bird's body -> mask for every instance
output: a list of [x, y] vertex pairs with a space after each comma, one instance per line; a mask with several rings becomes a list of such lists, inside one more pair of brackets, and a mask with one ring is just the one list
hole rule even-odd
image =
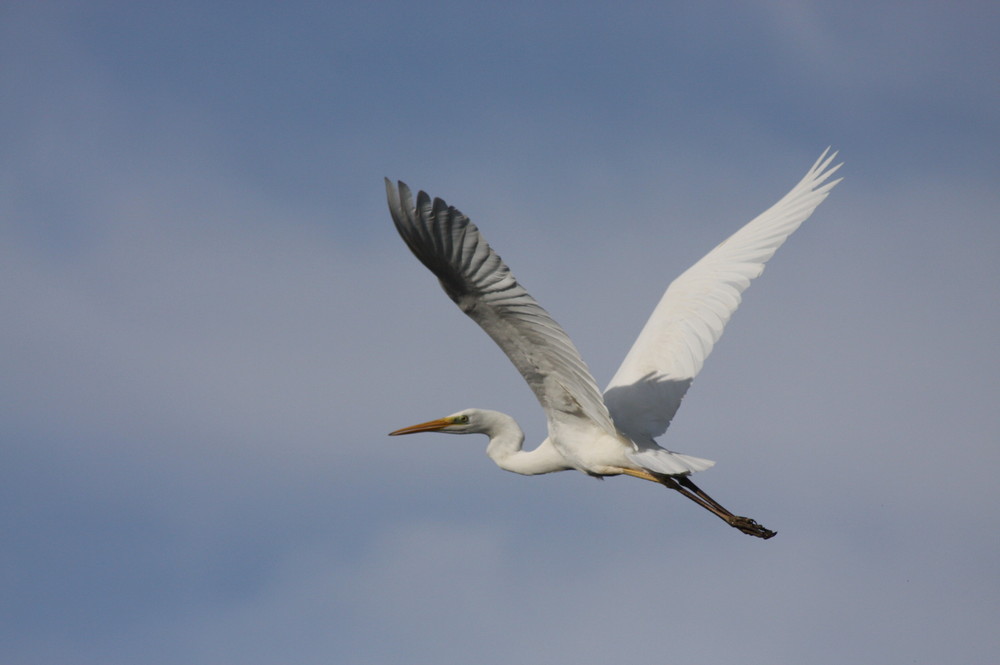
[[775, 535], [752, 520], [731, 514], [688, 479], [689, 474], [710, 468], [715, 462], [666, 450], [654, 438], [664, 433], [688, 388], [740, 301], [740, 294], [789, 235], [810, 215], [838, 181], [826, 182], [840, 166], [830, 166], [835, 155], [824, 153], [799, 184], [767, 211], [754, 219], [671, 283], [603, 395], [567, 334], [527, 292], [463, 213], [420, 191], [414, 206], [407, 185], [386, 183], [389, 207], [397, 230], [418, 259], [437, 276], [447, 294], [496, 341], [524, 377], [547, 414], [548, 436], [535, 450], [523, 450], [524, 434], [512, 417], [495, 411], [468, 409], [448, 417], [395, 431], [393, 435], [432, 431], [461, 434], [478, 432], [489, 436], [488, 455], [503, 469], [528, 476], [573, 469], [595, 476], [631, 475], [673, 488], [745, 533], [765, 538]]

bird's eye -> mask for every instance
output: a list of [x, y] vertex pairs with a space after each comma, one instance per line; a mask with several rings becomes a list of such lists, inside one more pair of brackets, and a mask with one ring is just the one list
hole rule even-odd
[[469, 421], [469, 416], [467, 415], [462, 415], [457, 418], [457, 422], [461, 424], [467, 424]]

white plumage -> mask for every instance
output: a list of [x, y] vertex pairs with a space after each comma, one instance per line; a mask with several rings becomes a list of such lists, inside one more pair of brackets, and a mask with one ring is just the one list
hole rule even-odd
[[835, 155], [826, 151], [797, 185], [778, 202], [719, 245], [671, 283], [603, 395], [568, 335], [517, 281], [465, 214], [419, 191], [415, 205], [408, 187], [400, 182], [397, 189], [386, 179], [389, 208], [398, 231], [415, 256], [437, 276], [447, 295], [501, 347], [528, 383], [547, 414], [549, 435], [535, 451], [522, 450], [524, 435], [513, 419], [499, 412], [471, 409], [437, 420], [396, 431], [392, 435], [427, 431], [487, 434], [491, 440], [486, 452], [501, 468], [529, 475], [572, 469], [598, 476], [626, 474], [658, 482], [675, 489], [746, 533], [766, 538], [775, 535], [752, 520], [731, 514], [690, 481], [688, 474], [709, 468], [714, 462], [665, 450], [653, 440], [665, 432], [683, 397], [740, 302], [742, 293], [763, 270], [764, 264], [813, 211], [840, 180], [829, 181], [840, 165], [830, 167]]

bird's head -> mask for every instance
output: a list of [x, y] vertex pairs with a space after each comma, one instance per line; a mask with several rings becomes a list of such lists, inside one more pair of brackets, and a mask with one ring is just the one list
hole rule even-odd
[[504, 413], [483, 409], [470, 408], [440, 419], [434, 420], [393, 431], [388, 435], [392, 436], [422, 432], [440, 432], [454, 434], [484, 434], [491, 437], [515, 435], [523, 437], [521, 430], [514, 419]]
[[467, 409], [452, 415], [438, 419], [399, 429], [389, 433], [389, 436], [393, 436], [423, 432], [440, 432], [454, 434], [480, 433], [484, 431], [485, 421], [485, 412], [477, 409]]

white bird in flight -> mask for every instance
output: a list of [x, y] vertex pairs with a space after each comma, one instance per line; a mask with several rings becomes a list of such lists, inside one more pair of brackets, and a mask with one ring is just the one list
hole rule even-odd
[[535, 450], [523, 451], [524, 433], [512, 417], [496, 411], [469, 408], [449, 416], [394, 431], [391, 436], [432, 431], [456, 434], [480, 433], [489, 436], [487, 454], [500, 468], [527, 476], [575, 469], [596, 477], [627, 475], [659, 483], [680, 493], [744, 533], [766, 539], [776, 534], [751, 519], [731, 513], [689, 480], [689, 474], [711, 468], [713, 461], [665, 450], [653, 440], [665, 432], [682, 399], [741, 300], [741, 295], [784, 241], [806, 220], [840, 180], [828, 181], [841, 165], [830, 166], [836, 155], [827, 149], [803, 178], [790, 192], [680, 275], [669, 286], [603, 394], [570, 338], [514, 277], [468, 217], [442, 200], [419, 192], [414, 206], [409, 188], [400, 181], [397, 188], [385, 179], [389, 208], [397, 230], [416, 257], [437, 276], [447, 295], [499, 345], [528, 383], [547, 415], [548, 436]]

